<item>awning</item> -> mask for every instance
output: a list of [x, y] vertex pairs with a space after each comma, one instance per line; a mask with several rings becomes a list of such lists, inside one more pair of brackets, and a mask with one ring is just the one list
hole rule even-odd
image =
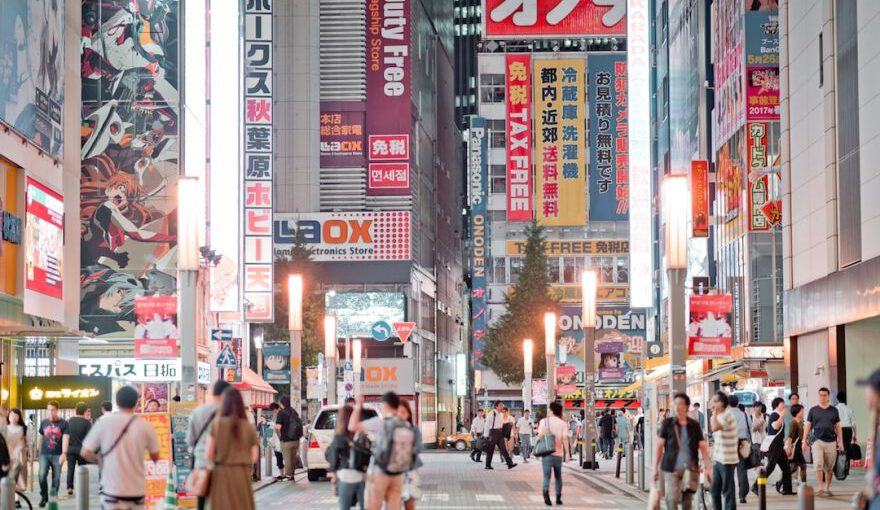
[[698, 380], [705, 381], [712, 381], [719, 380], [725, 376], [747, 368], [745, 362], [740, 360], [738, 361], [729, 362], [718, 366], [700, 375]]
[[278, 393], [274, 388], [263, 380], [263, 378], [250, 369], [245, 367], [243, 370], [242, 382], [238, 383], [233, 383], [232, 386], [242, 391], [254, 391], [274, 394]]
[[596, 399], [594, 406], [596, 410], [605, 409], [637, 409], [641, 407], [640, 401], [637, 399]]

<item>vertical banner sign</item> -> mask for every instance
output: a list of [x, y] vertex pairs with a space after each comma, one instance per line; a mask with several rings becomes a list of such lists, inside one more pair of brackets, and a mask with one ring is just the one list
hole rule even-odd
[[691, 295], [690, 300], [690, 322], [688, 328], [688, 358], [700, 357], [707, 358], [727, 357], [731, 355], [731, 346], [732, 334], [731, 319], [733, 299], [731, 295]]
[[62, 281], [64, 230], [64, 202], [62, 196], [30, 177], [27, 177], [24, 239], [25, 253], [25, 282], [24, 309], [25, 313], [53, 320], [64, 321], [64, 309], [62, 297]]
[[507, 221], [532, 221], [532, 191], [531, 98], [531, 57], [527, 54], [508, 54], [506, 58], [507, 114], [506, 125], [508, 146], [507, 155]]
[[651, 68], [649, 39], [650, 29], [648, 0], [627, 0], [627, 64], [629, 120], [629, 186], [630, 276], [631, 306], [638, 308], [653, 308], [654, 285], [653, 281], [652, 212], [651, 156], [650, 79]]
[[471, 341], [472, 357], [475, 369], [483, 369], [482, 357], [485, 345], [484, 339], [488, 326], [486, 261], [488, 257], [487, 248], [487, 194], [488, 162], [487, 158], [488, 144], [485, 118], [475, 116], [471, 117], [468, 144], [468, 170], [470, 187], [471, 231], [470, 261], [471, 281]]
[[778, 26], [779, 22], [778, 11], [766, 11], [762, 10], [745, 12], [746, 89], [746, 98], [747, 104], [746, 119], [751, 120], [779, 120], [780, 114], [779, 91], [780, 91]]
[[536, 109], [536, 204], [538, 220], [545, 226], [577, 226], [585, 224], [586, 214], [584, 153], [585, 149], [584, 124], [584, 78], [585, 66], [583, 60], [540, 60], [535, 62], [534, 77], [534, 89]]
[[168, 476], [172, 469], [173, 452], [172, 447], [172, 439], [171, 418], [168, 413], [146, 413], [137, 415], [151, 425], [156, 433], [159, 446], [159, 460], [155, 462], [151, 461], [148, 454], [144, 461], [146, 483], [145, 490], [145, 508], [157, 508], [160, 503], [164, 501], [166, 493], [166, 485]]
[[410, 85], [412, 80], [411, 71], [410, 41], [411, 37], [410, 2], [397, 0], [372, 0], [368, 3], [367, 22], [368, 57], [366, 82], [367, 92], [367, 114], [366, 125], [368, 141], [368, 166], [367, 195], [408, 195], [410, 191], [410, 137], [412, 122]]
[[690, 178], [692, 206], [692, 237], [699, 238], [703, 238], [708, 237], [709, 233], [708, 183], [708, 161], [704, 160], [693, 160], [691, 163], [691, 174]]
[[320, 109], [320, 164], [322, 168], [345, 167], [362, 167], [365, 162], [364, 135], [365, 115], [363, 102], [321, 102]]
[[273, 153], [273, 59], [272, 38], [273, 32], [271, 0], [247, 0], [245, 4], [244, 81], [244, 172], [243, 220], [244, 278], [245, 320], [251, 322], [271, 322], [273, 318], [273, 202], [273, 175], [271, 162]]
[[590, 160], [590, 194], [589, 217], [590, 221], [624, 221], [628, 219], [629, 203], [629, 154], [628, 141], [629, 129], [627, 79], [627, 62], [624, 54], [602, 54], [589, 57], [589, 91], [590, 105], [589, 128], [591, 153]]
[[171, 422], [173, 453], [173, 462], [176, 476], [178, 508], [197, 508], [197, 498], [193, 495], [188, 494], [186, 482], [191, 471], [191, 461], [192, 455], [186, 441], [189, 423], [192, 413], [197, 406], [196, 402], [170, 402], [169, 407]]
[[[748, 190], [749, 226], [749, 231], [768, 231], [771, 225], [764, 211], [764, 206], [771, 202], [770, 189], [771, 175], [766, 174], [767, 168], [771, 166], [768, 156], [768, 123], [762, 122], [749, 122], [747, 126], [747, 147], [748, 153], [747, 160], [749, 168], [748, 175], [749, 186]], [[777, 216], [774, 209], [773, 217]]]

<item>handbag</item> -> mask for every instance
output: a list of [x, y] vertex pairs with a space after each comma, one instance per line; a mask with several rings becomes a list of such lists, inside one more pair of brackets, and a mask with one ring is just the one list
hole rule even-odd
[[852, 443], [849, 447], [847, 452], [847, 456], [849, 460], [854, 461], [858, 461], [862, 460], [862, 452], [860, 446], [856, 443]]
[[838, 451], [836, 460], [834, 468], [834, 475], [836, 479], [841, 480], [845, 480], [849, 474], [850, 466], [850, 462], [845, 452], [841, 451]]
[[547, 424], [547, 433], [546, 433], [538, 438], [532, 452], [535, 457], [544, 457], [555, 453], [556, 449], [556, 439], [555, 435], [549, 432], [549, 421]]
[[[195, 456], [192, 454], [192, 470], [186, 480], [186, 486], [188, 494], [200, 497], [206, 497], [210, 489], [210, 485], [212, 473], [212, 469], [206, 468], [194, 469], [195, 460]], [[214, 420], [216, 412], [210, 415], [207, 422], [196, 437], [192, 445], [197, 445], [204, 434]]]
[[[697, 492], [700, 483], [698, 470], [686, 467], [684, 470], [682, 477], [682, 492], [692, 494]], [[677, 423], [673, 423], [673, 427], [679, 451], [683, 448], [680, 437], [679, 428]], [[698, 460], [694, 458], [695, 466]]]
[[487, 442], [485, 437], [479, 436], [475, 438], [475, 449], [479, 451], [485, 451], [487, 446], [486, 444]]

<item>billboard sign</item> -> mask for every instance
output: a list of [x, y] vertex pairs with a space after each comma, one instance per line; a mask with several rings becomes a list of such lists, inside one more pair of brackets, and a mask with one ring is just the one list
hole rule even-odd
[[709, 211], [708, 196], [709, 192], [708, 179], [708, 161], [704, 160], [693, 160], [691, 163], [691, 174], [690, 178], [692, 209], [692, 236], [696, 238], [704, 238], [709, 236]]
[[733, 302], [731, 295], [721, 294], [717, 295], [691, 295], [690, 300], [690, 322], [688, 328], [688, 358], [708, 358], [729, 357], [731, 353], [732, 330], [731, 323], [732, 306]]
[[750, 11], [745, 13], [746, 93], [747, 109], [746, 114], [747, 120], [780, 120], [779, 86], [779, 41], [778, 36], [779, 20], [778, 11]]
[[276, 215], [274, 230], [275, 258], [289, 257], [292, 249], [298, 238], [311, 250], [312, 260], [323, 262], [350, 261], [406, 261], [410, 259], [410, 211], [383, 211], [376, 212], [293, 213]]
[[[578, 239], [545, 239], [543, 243], [544, 253], [549, 256], [582, 255], [625, 255], [629, 253], [630, 240], [626, 239], [592, 239], [588, 240]], [[507, 256], [516, 257], [525, 256], [526, 240], [507, 240]]]
[[506, 99], [507, 103], [506, 138], [508, 142], [507, 153], [507, 221], [532, 221], [532, 139], [531, 72], [531, 56], [527, 54], [507, 54], [506, 59]]
[[365, 358], [363, 361], [362, 374], [358, 375], [363, 379], [360, 388], [362, 394], [367, 395], [378, 396], [390, 391], [403, 395], [413, 395], [415, 386], [414, 371], [414, 363], [412, 359], [406, 358]]
[[[410, 3], [392, 0], [374, 0], [367, 10], [367, 48], [366, 84], [367, 94], [366, 129], [369, 143], [368, 158], [370, 164], [367, 195], [409, 195], [409, 175], [410, 157], [408, 143], [412, 125], [411, 98], [411, 36]], [[394, 150], [390, 143], [382, 144], [382, 137], [390, 137], [390, 141], [407, 139], [407, 150]], [[372, 163], [389, 160], [400, 161], [392, 173], [389, 168], [372, 167]], [[401, 174], [406, 173], [405, 180]]]
[[[645, 311], [626, 307], [600, 307], [597, 311], [595, 358], [594, 372], [599, 374], [599, 385], [625, 385], [635, 381], [637, 373], [642, 368], [641, 357], [645, 344], [647, 320]], [[560, 331], [559, 350], [565, 353], [567, 363], [576, 366], [578, 371], [583, 371], [584, 364], [583, 355], [584, 343], [582, 315], [582, 307], [578, 305], [563, 305], [558, 320], [558, 327]]]
[[536, 197], [537, 219], [544, 226], [580, 226], [586, 223], [586, 208], [585, 189], [586, 185], [584, 115], [584, 83], [585, 63], [583, 59], [553, 60], [535, 60], [534, 67], [534, 95], [536, 107], [535, 116]]
[[265, 344], [263, 347], [263, 355], [264, 359], [262, 376], [265, 381], [272, 384], [290, 384], [290, 343], [275, 343], [273, 344]]
[[485, 337], [488, 328], [487, 287], [486, 262], [488, 258], [487, 183], [488, 175], [488, 139], [485, 119], [481, 117], [471, 117], [468, 144], [468, 168], [471, 198], [469, 264], [471, 279], [471, 294], [470, 298], [471, 322], [470, 326], [472, 358], [475, 369], [479, 370], [483, 368], [482, 358], [485, 347]]
[[25, 313], [58, 321], [64, 321], [62, 270], [64, 266], [63, 261], [64, 227], [64, 202], [62, 196], [29, 176], [26, 180], [26, 197], [24, 242], [25, 250], [25, 285], [24, 308]]
[[112, 400], [112, 381], [107, 377], [92, 377], [84, 376], [57, 375], [53, 376], [23, 377], [18, 387], [21, 398], [22, 409], [45, 409], [49, 401], [56, 400], [62, 409], [72, 409], [81, 401], [85, 402], [90, 408], [97, 410], [103, 401]]
[[589, 57], [588, 95], [590, 102], [589, 128], [590, 138], [590, 192], [589, 221], [624, 221], [628, 219], [629, 205], [629, 128], [627, 78], [627, 63], [625, 54], [598, 54]]
[[322, 102], [320, 106], [320, 164], [322, 168], [343, 167], [359, 167], [364, 165], [366, 152], [365, 143], [365, 120], [366, 116], [363, 102]]
[[131, 358], [78, 358], [80, 375], [106, 377], [123, 380], [127, 382], [165, 382], [180, 381], [182, 372], [181, 358], [160, 360], [150, 360]]
[[571, 37], [576, 38], [591, 36], [626, 36], [626, 0], [611, 2], [600, 0], [561, 0], [549, 1], [527, 0], [483, 0], [482, 9], [482, 34], [488, 39], [559, 38]]
[[370, 336], [374, 324], [380, 320], [390, 324], [405, 321], [405, 311], [406, 301], [404, 293], [390, 292], [338, 292], [332, 295], [328, 293], [325, 298], [326, 313], [335, 315], [337, 324], [337, 336], [341, 338], [350, 336], [357, 337]]

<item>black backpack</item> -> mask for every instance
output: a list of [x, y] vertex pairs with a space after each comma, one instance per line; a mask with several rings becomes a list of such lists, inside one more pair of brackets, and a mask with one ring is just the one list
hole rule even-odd
[[286, 426], [282, 428], [280, 436], [282, 442], [298, 441], [303, 437], [304, 433], [303, 424], [297, 412], [290, 408], [288, 408], [281, 411], [286, 414], [287, 420]]

